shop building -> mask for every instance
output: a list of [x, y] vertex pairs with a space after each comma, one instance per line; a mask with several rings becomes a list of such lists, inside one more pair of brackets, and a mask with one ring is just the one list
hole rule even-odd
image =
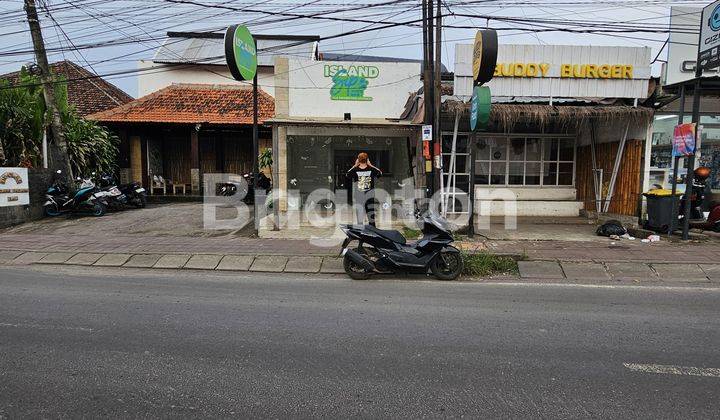
[[[234, 80], [227, 67], [224, 54], [224, 33], [168, 32], [168, 37], [156, 51], [152, 59], [138, 61], [138, 88], [139, 98], [122, 106], [88, 116], [114, 129], [121, 139], [119, 164], [122, 181], [139, 181], [154, 194], [201, 195], [202, 175], [206, 173], [244, 174], [252, 171], [252, 84]], [[260, 151], [271, 146], [271, 129], [263, 123], [274, 115], [274, 58], [282, 56], [292, 56], [309, 60], [317, 57], [317, 36], [256, 35], [258, 54], [259, 114]]]
[[[252, 86], [235, 85], [174, 84], [121, 106], [86, 117], [101, 122], [115, 131], [121, 139], [119, 161], [122, 181], [134, 180], [142, 183], [153, 194], [165, 194], [200, 195], [202, 175], [206, 173], [221, 173], [242, 174], [252, 171]], [[274, 102], [272, 97], [260, 89], [258, 99], [259, 123], [263, 123], [274, 115]], [[270, 127], [260, 127], [259, 134], [261, 147], [269, 147], [271, 143]]]
[[[442, 98], [444, 185], [454, 179], [456, 188], [468, 192], [473, 188], [476, 215], [497, 216], [516, 211], [517, 216], [540, 216], [573, 217], [585, 212], [600, 212], [636, 215], [641, 201], [644, 144], [653, 110], [645, 105], [651, 88], [650, 48], [546, 45], [500, 45], [494, 78], [488, 84], [492, 92], [492, 107], [489, 126], [480, 132], [469, 133], [469, 104], [472, 93], [472, 45], [456, 45], [454, 92]], [[456, 163], [454, 171], [450, 167], [452, 140], [456, 136]], [[468, 195], [461, 193], [449, 202], [469, 200]], [[515, 201], [508, 207], [503, 200]]]
[[[681, 92], [683, 84], [694, 79], [695, 75], [699, 35], [677, 30], [671, 32], [668, 47], [668, 59], [663, 69], [661, 93], [656, 104], [657, 108], [650, 131], [645, 169], [645, 188], [671, 188], [674, 162], [672, 155], [672, 139], [674, 127], [680, 122]], [[702, 90], [700, 90], [700, 124], [702, 128], [698, 146], [696, 166], [706, 166], [711, 168], [710, 186], [715, 191], [720, 191], [720, 67], [711, 71], [703, 72]], [[672, 7], [670, 26], [676, 28], [699, 27], [702, 9], [689, 7]], [[689, 89], [686, 93], [682, 123], [691, 122], [693, 101]], [[679, 161], [679, 176], [683, 178], [686, 172], [685, 159]], [[684, 191], [684, 182], [681, 178], [677, 188]]]
[[[343, 61], [317, 60], [310, 61], [293, 58], [275, 58], [275, 117], [269, 121], [273, 129], [274, 176], [278, 190], [281, 227], [290, 215], [308, 208], [333, 212], [335, 203], [346, 200], [349, 189], [344, 174], [352, 167], [359, 152], [367, 152], [372, 163], [385, 173], [376, 187], [392, 194], [398, 189], [413, 186], [405, 185], [414, 175], [413, 158], [419, 135], [419, 124], [399, 119], [410, 94], [417, 91], [421, 85], [421, 64], [417, 62], [367, 57], [359, 60], [346, 56]], [[384, 205], [382, 211], [389, 212], [392, 198], [378, 198]]]

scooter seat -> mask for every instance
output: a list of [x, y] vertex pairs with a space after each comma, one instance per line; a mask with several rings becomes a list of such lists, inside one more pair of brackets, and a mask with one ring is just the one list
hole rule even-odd
[[406, 240], [404, 236], [400, 232], [396, 230], [384, 230], [376, 228], [371, 225], [366, 225], [366, 229], [376, 234], [394, 242], [404, 245], [406, 244]]

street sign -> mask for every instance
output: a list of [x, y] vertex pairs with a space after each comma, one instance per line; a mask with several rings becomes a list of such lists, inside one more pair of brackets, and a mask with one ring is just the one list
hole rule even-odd
[[28, 169], [19, 167], [2, 167], [0, 170], [0, 207], [27, 205], [29, 204], [29, 194]]
[[473, 59], [472, 63], [473, 75], [473, 80], [476, 85], [481, 85], [490, 81], [494, 74], [497, 62], [498, 46], [498, 39], [497, 32], [492, 29], [486, 29], [477, 31], [473, 48]]
[[432, 125], [423, 125], [422, 128], [422, 140], [425, 141], [432, 141], [433, 137], [433, 129]]
[[257, 69], [257, 55], [255, 42], [250, 32], [247, 27], [240, 25], [232, 25], [227, 29], [224, 40], [226, 63], [232, 75], [235, 79], [240, 81], [251, 80], [255, 77]]
[[709, 70], [720, 66], [720, 0], [718, 0], [703, 9], [701, 21], [699, 46], [698, 51], [698, 65], [701, 70]]
[[473, 90], [473, 94], [471, 99], [470, 120], [470, 125], [471, 131], [475, 131], [478, 129], [485, 129], [489, 122], [491, 107], [491, 92], [489, 87], [483, 86], [476, 86]]

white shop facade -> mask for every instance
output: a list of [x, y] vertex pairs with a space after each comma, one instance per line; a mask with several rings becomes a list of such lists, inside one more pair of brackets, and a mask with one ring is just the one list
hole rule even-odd
[[[673, 129], [680, 121], [680, 112], [681, 102], [679, 85], [694, 78], [697, 53], [698, 35], [686, 33], [678, 30], [670, 34], [667, 62], [664, 66], [662, 78], [663, 91], [667, 100], [658, 108], [653, 120], [648, 147], [648, 157], [645, 168], [646, 188], [671, 188], [674, 162], [672, 155], [672, 141]], [[715, 192], [720, 191], [720, 88], [713, 91], [708, 89], [702, 91], [700, 101], [700, 123], [702, 127], [697, 153], [696, 166], [705, 166], [711, 168], [710, 185]], [[698, 26], [702, 9], [689, 7], [672, 7], [671, 12], [670, 28], [679, 28]], [[687, 123], [692, 121], [692, 97], [689, 91], [685, 101], [682, 122]], [[703, 73], [703, 77], [716, 83], [720, 80], [720, 67]], [[686, 172], [684, 164], [685, 160], [681, 159], [679, 163], [679, 175], [683, 177]], [[679, 182], [679, 189], [684, 191], [684, 182]]]
[[[405, 180], [413, 177], [412, 157], [419, 133], [419, 125], [399, 119], [410, 93], [416, 92], [421, 85], [421, 64], [417, 62], [397, 61], [344, 61], [300, 60], [289, 58], [278, 58], [275, 62], [275, 118], [267, 122], [272, 125], [274, 158], [273, 175], [278, 193], [280, 219], [284, 220], [285, 214], [313, 209], [322, 212], [333, 212], [338, 203], [347, 202], [349, 188], [344, 175], [353, 165], [359, 152], [367, 152], [374, 166], [380, 168], [384, 174], [375, 187], [391, 193], [405, 186]], [[387, 211], [393, 203], [391, 198], [379, 199]], [[285, 223], [281, 221], [281, 230]]]
[[495, 76], [488, 84], [492, 92], [492, 109], [488, 129], [469, 133], [469, 103], [472, 93], [472, 45], [459, 44], [455, 48], [454, 96], [443, 97], [443, 142], [444, 166], [448, 169], [456, 117], [459, 125], [456, 140], [456, 167], [445, 176], [445, 185], [453, 178], [457, 188], [467, 191], [474, 188], [476, 210], [486, 201], [492, 215], [505, 215], [506, 207], [499, 201], [511, 194], [517, 201], [517, 216], [576, 217], [584, 211], [634, 214], [640, 199], [643, 146], [653, 109], [642, 106], [649, 93], [651, 51], [647, 48], [550, 45], [500, 45]]

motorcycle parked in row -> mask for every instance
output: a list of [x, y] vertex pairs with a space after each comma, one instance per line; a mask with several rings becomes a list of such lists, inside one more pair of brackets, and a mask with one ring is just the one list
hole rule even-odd
[[119, 185], [115, 182], [115, 178], [111, 175], [105, 174], [100, 177], [99, 184], [102, 189], [110, 193], [110, 206], [115, 209], [122, 209], [126, 205], [131, 205], [137, 208], [144, 208], [147, 203], [147, 194], [145, 189], [139, 183], [135, 182]]
[[[422, 217], [422, 226], [423, 237], [414, 243], [408, 243], [402, 234], [395, 230], [382, 230], [370, 225], [340, 225], [341, 230], [348, 236], [342, 244], [343, 265], [346, 273], [353, 279], [362, 280], [369, 278], [373, 274], [389, 274], [398, 272], [421, 273], [426, 274], [429, 270], [437, 278], [443, 280], [454, 280], [463, 272], [463, 260], [460, 251], [451, 245], [454, 240], [446, 221], [434, 215]], [[357, 241], [357, 246], [351, 248], [348, 244]]]
[[62, 178], [62, 171], [58, 170], [51, 185], [46, 192], [46, 201], [43, 206], [45, 215], [52, 217], [62, 214], [74, 213], [82, 213], [91, 214], [94, 216], [102, 216], [106, 213], [108, 206], [107, 198], [108, 193], [96, 187], [91, 178], [75, 178], [79, 185], [76, 191], [71, 194], [67, 186]]

